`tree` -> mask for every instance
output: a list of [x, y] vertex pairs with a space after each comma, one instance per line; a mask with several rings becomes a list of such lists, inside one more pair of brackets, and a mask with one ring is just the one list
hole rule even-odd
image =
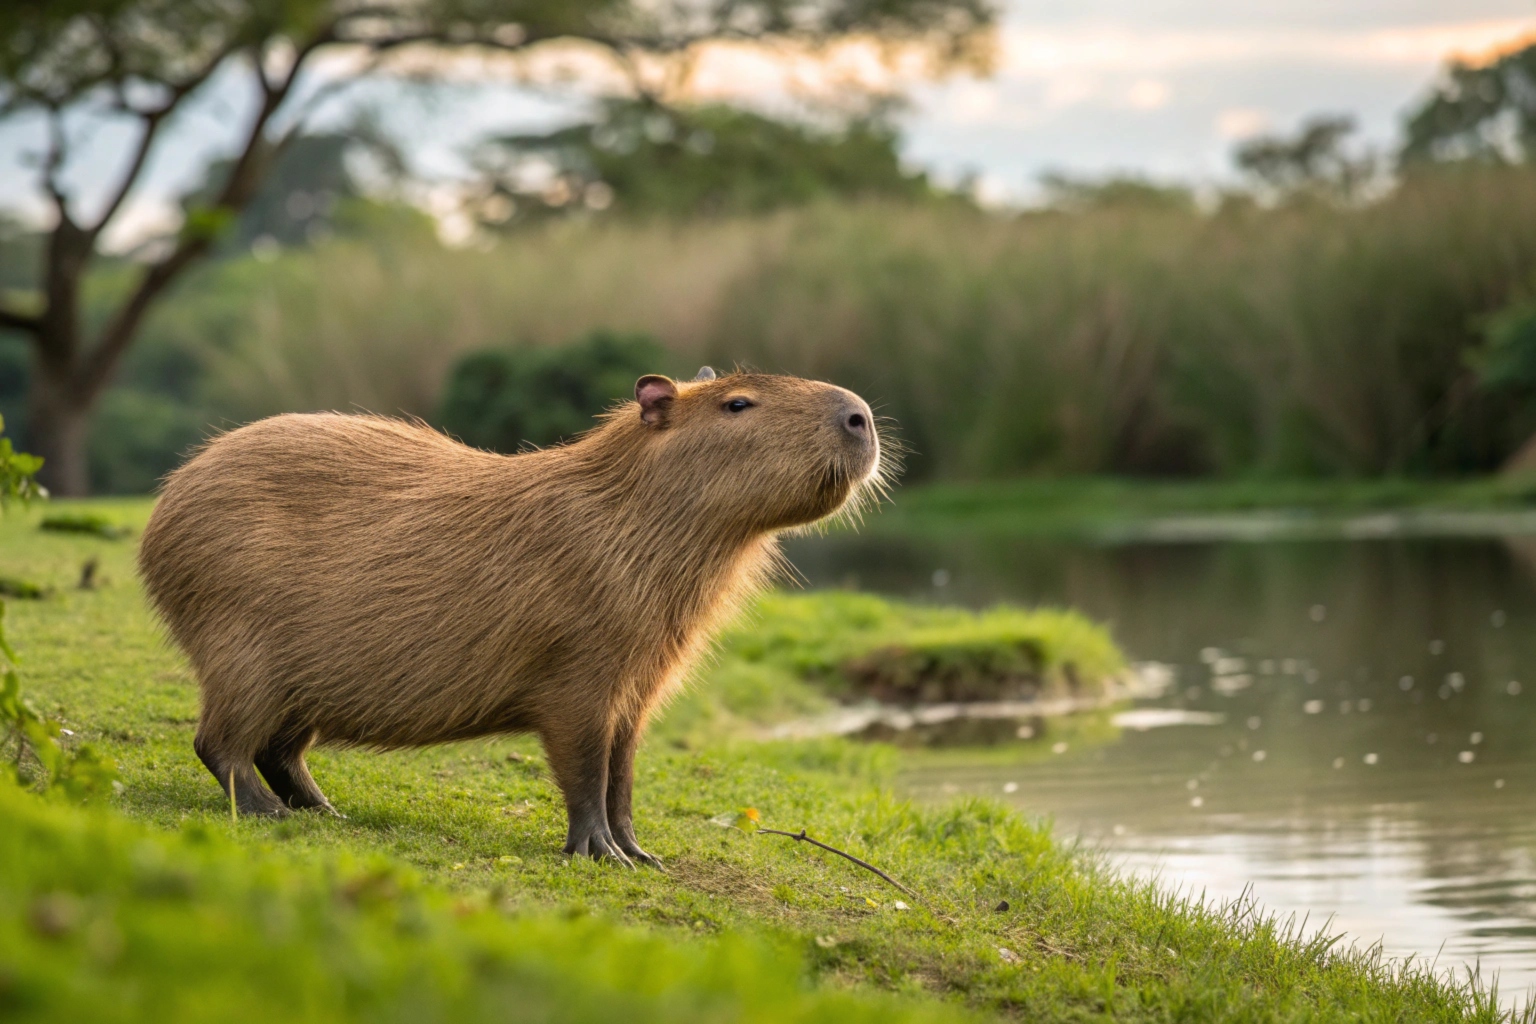
[[[272, 165], [262, 188], [220, 240], [219, 249], [232, 253], [249, 251], [254, 244], [301, 245], [334, 232], [336, 215], [343, 207], [364, 201], [364, 189], [349, 164], [349, 158], [365, 152], [395, 180], [404, 176], [404, 157], [396, 144], [365, 124], [360, 130], [306, 134], [293, 137]], [[232, 158], [213, 161], [206, 169], [202, 183], [181, 200], [187, 213], [208, 207], [235, 166]]]
[[[976, 58], [995, 18], [992, 0], [726, 0], [714, 3], [642, 0], [9, 0], [0, 6], [0, 115], [41, 117], [47, 126], [48, 144], [38, 163], [40, 189], [53, 213], [39, 283], [31, 302], [0, 302], [0, 327], [28, 335], [34, 355], [29, 397], [29, 443], [44, 459], [44, 482], [59, 495], [82, 494], [87, 488], [84, 445], [89, 415], [152, 306], [189, 268], [208, 255], [222, 234], [255, 199], [272, 164], [306, 127], [308, 113], [336, 88], [406, 53], [422, 57], [468, 48], [514, 54], [560, 45], [591, 47], [630, 68], [648, 59], [682, 59], [712, 41], [729, 40], [786, 46], [810, 53], [854, 36], [924, 50], [943, 67]], [[177, 236], [142, 266], [125, 294], [98, 327], [82, 318], [82, 287], [104, 234], [130, 198], [175, 115], [218, 74], [242, 75], [254, 87], [255, 110], [240, 132], [225, 179], [205, 204], [189, 211]], [[135, 122], [138, 136], [123, 155], [120, 176], [99, 209], [88, 213], [64, 181], [72, 146], [65, 119], [91, 109]], [[326, 53], [352, 58], [332, 63], [323, 85], [307, 72]]]
[[674, 216], [756, 213], [826, 198], [927, 198], [937, 194], [923, 173], [901, 168], [895, 130], [880, 114], [865, 114], [825, 128], [805, 121], [782, 120], [747, 110], [716, 104], [693, 106], [670, 105], [644, 97], [604, 101], [594, 119], [547, 133], [497, 137], [482, 144], [476, 158], [484, 179], [471, 205], [481, 223], [493, 228], [581, 211]]
[[1477, 160], [1499, 163], [1526, 161], [1536, 139], [1536, 44], [1530, 44], [1481, 64], [1460, 60], [1451, 61], [1441, 82], [1408, 118], [1400, 162], [1406, 167], [1427, 163]]
[[1356, 131], [1355, 119], [1346, 115], [1322, 115], [1308, 119], [1294, 136], [1261, 136], [1239, 144], [1234, 155], [1235, 163], [1273, 197], [1282, 201], [1312, 198], [1344, 203], [1355, 202], [1377, 179], [1377, 160], [1372, 152], [1350, 153], [1345, 141]]
[[666, 355], [659, 344], [646, 335], [623, 335], [600, 330], [578, 342], [565, 346], [483, 351], [464, 356], [451, 371], [436, 422], [446, 430], [471, 446], [511, 454], [530, 444], [541, 447], [558, 444], [593, 426], [593, 417], [617, 401], [632, 396], [635, 379], [659, 368]]

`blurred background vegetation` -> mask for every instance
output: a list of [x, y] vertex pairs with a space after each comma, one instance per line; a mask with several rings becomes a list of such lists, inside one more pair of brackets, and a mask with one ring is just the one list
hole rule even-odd
[[[89, 438], [90, 485], [99, 492], [144, 493], [208, 432], [285, 410], [356, 409], [423, 416], [475, 444], [507, 451], [569, 437], [643, 372], [692, 373], [702, 362], [827, 378], [859, 391], [901, 424], [912, 479], [1087, 474], [1170, 476], [1460, 476], [1536, 467], [1536, 171], [1527, 158], [1536, 106], [1512, 81], [1536, 65], [1536, 46], [1485, 67], [1459, 66], [1412, 112], [1401, 152], [1381, 155], [1354, 147], [1348, 118], [1320, 116], [1293, 135], [1251, 139], [1232, 154], [1247, 186], [1212, 195], [1136, 179], [1046, 180], [1047, 203], [1027, 210], [982, 208], [964, 187], [945, 191], [902, 165], [889, 110], [792, 121], [728, 107], [666, 105], [649, 98], [597, 102], [589, 119], [546, 134], [484, 139], [460, 210], [476, 227], [469, 245], [443, 246], [430, 216], [400, 199], [398, 144], [371, 126], [303, 137], [284, 151], [257, 200], [221, 232], [217, 249], [154, 309], [94, 413]], [[18, 294], [37, 288], [41, 236], [10, 222], [0, 225], [0, 288]], [[31, 364], [23, 335], [0, 333], [0, 416], [23, 425]], [[99, 318], [130, 287], [132, 255], [104, 261], [86, 283], [85, 318]], [[204, 192], [229, 171], [212, 165]]]

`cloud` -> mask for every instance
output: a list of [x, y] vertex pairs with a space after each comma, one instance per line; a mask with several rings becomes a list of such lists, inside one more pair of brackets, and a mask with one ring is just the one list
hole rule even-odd
[[1413, 65], [1438, 64], [1453, 56], [1481, 54], [1536, 31], [1536, 16], [1356, 30], [1258, 28], [1160, 31], [1155, 29], [1092, 25], [1039, 28], [1021, 24], [1003, 28], [1000, 70], [1002, 78], [1028, 78], [1066, 73], [1145, 74], [1216, 65], [1251, 64], [1255, 62]]
[[1156, 79], [1140, 79], [1132, 84], [1125, 94], [1125, 101], [1130, 107], [1140, 110], [1157, 110], [1167, 105], [1172, 97], [1172, 89], [1166, 82]]
[[1214, 125], [1217, 136], [1224, 140], [1233, 141], [1246, 139], [1267, 132], [1272, 126], [1272, 118], [1265, 110], [1248, 107], [1235, 107], [1222, 110], [1217, 114]]

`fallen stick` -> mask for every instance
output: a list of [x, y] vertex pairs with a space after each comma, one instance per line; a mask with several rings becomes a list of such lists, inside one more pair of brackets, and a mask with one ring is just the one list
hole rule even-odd
[[878, 868], [844, 851], [809, 837], [803, 828], [799, 833], [763, 828], [758, 828], [757, 833], [785, 836], [799, 842], [807, 842], [815, 846], [838, 855], [878, 876], [894, 887], [913, 898], [926, 902], [919, 894], [894, 879]]

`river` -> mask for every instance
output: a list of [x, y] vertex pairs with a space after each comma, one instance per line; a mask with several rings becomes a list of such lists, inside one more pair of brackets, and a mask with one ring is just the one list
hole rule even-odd
[[1536, 986], [1536, 595], [1536, 536], [1093, 543], [997, 539], [899, 540], [842, 536], [797, 540], [790, 555], [812, 586], [849, 586], [909, 598], [979, 606], [998, 601], [1072, 606], [1108, 624], [1131, 657], [1170, 665], [1176, 683], [1108, 736], [1043, 758], [1020, 739], [1017, 760], [997, 751], [912, 758], [900, 784], [921, 801], [977, 792], [1001, 799], [1104, 852], [1113, 864], [1219, 900], [1251, 892], [1267, 909], [1343, 932], [1361, 946], [1379, 942], [1389, 958], [1426, 957], [1446, 968], [1498, 976], [1503, 1002], [1524, 1001]]

